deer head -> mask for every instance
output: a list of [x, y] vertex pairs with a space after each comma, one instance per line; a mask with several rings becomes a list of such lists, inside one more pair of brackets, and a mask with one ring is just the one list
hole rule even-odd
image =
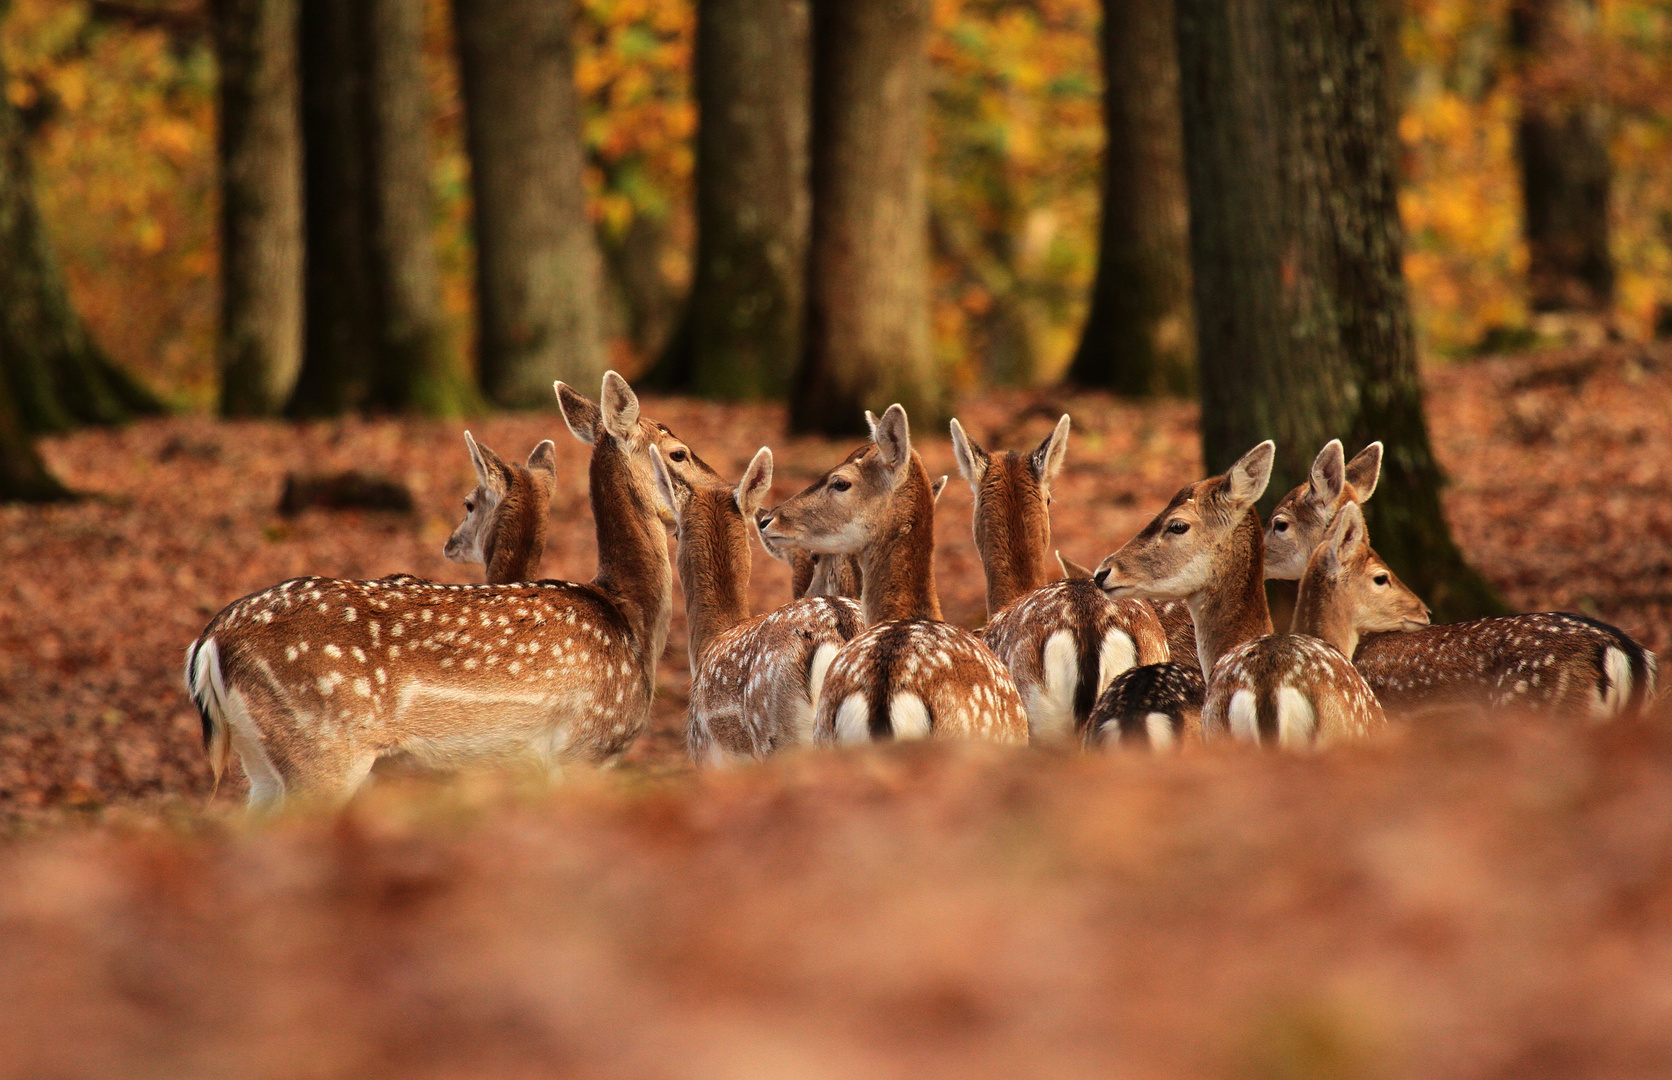
[[1362, 510], [1356, 502], [1348, 502], [1337, 514], [1309, 559], [1301, 580], [1292, 631], [1327, 640], [1351, 658], [1361, 634], [1418, 629], [1429, 624], [1428, 608], [1392, 572], [1370, 546]]
[[[640, 415], [637, 399], [633, 397], [631, 426], [636, 429], [630, 439], [640, 452], [634, 455], [643, 481], [651, 484], [649, 460], [642, 452], [643, 448], [654, 445], [659, 452], [669, 473], [696, 487], [727, 487], [725, 481], [684, 442], [665, 425]], [[593, 445], [596, 432], [602, 429], [603, 417], [599, 404], [560, 381], [553, 384], [565, 422], [572, 434], [582, 443]], [[673, 524], [672, 506], [663, 506], [663, 519], [665, 524]], [[617, 374], [620, 389], [633, 393]], [[602, 395], [608, 397], [612, 393], [607, 383]]]
[[1030, 455], [1008, 452], [992, 455], [969, 437], [957, 419], [951, 421], [951, 437], [959, 470], [973, 491], [973, 534], [987, 577], [987, 608], [992, 615], [1020, 596], [1047, 583], [1046, 555], [1051, 535], [1049, 512], [1051, 487], [1064, 462], [1071, 422], [1065, 413], [1052, 432]]
[[444, 545], [444, 557], [456, 562], [486, 565], [488, 585], [530, 580], [536, 578], [543, 553], [549, 503], [555, 487], [555, 445], [548, 439], [538, 444], [522, 467], [504, 461], [491, 448], [477, 443], [468, 430], [464, 435], [477, 478], [477, 487], [463, 499], [466, 515]]
[[1332, 439], [1316, 457], [1307, 480], [1284, 496], [1274, 508], [1265, 531], [1265, 576], [1278, 579], [1298, 579], [1306, 569], [1308, 559], [1341, 507], [1350, 501], [1361, 502], [1370, 498], [1378, 483], [1383, 451], [1381, 442], [1373, 442], [1347, 463], [1340, 441]]

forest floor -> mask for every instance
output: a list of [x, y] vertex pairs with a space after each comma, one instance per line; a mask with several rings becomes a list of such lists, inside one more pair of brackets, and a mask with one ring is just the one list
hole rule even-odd
[[[439, 554], [473, 480], [458, 424], [356, 420], [297, 426], [177, 418], [47, 441], [57, 474], [95, 498], [51, 508], [0, 507], [0, 996], [0, 1075], [581, 1076], [1668, 1076], [1672, 1063], [1672, 729], [1666, 717], [1605, 727], [1478, 715], [1307, 758], [1214, 747], [1165, 759], [927, 746], [793, 754], [764, 766], [699, 777], [683, 764], [681, 725], [688, 678], [680, 597], [653, 724], [622, 769], [535, 791], [505, 779], [382, 777], [345, 815], [254, 826], [240, 820], [241, 775], [210, 806], [197, 717], [179, 686], [184, 648], [228, 601], [295, 574], [480, 580]], [[1445, 505], [1463, 550], [1518, 610], [1577, 610], [1619, 625], [1662, 654], [1672, 651], [1672, 349], [1625, 345], [1481, 361], [1432, 373], [1429, 420], [1451, 483]], [[989, 448], [1034, 446], [1064, 410], [1076, 425], [1053, 514], [1056, 546], [1089, 564], [1116, 548], [1201, 469], [1192, 407], [1043, 392], [995, 394], [966, 403], [959, 418]], [[850, 444], [781, 437], [782, 411], [645, 397], [643, 405], [731, 477], [765, 441], [777, 452], [776, 497], [791, 494], [845, 453]], [[588, 579], [594, 561], [584, 453], [555, 414], [483, 417], [471, 430], [508, 458], [554, 438], [560, 466], [544, 575]], [[275, 512], [284, 474], [353, 467], [401, 479], [416, 497], [416, 513]], [[979, 626], [984, 586], [969, 536], [969, 490], [955, 477], [938, 507], [937, 577], [949, 620]], [[755, 551], [756, 610], [788, 598], [787, 570]], [[933, 473], [955, 472], [945, 433], [914, 433]]]

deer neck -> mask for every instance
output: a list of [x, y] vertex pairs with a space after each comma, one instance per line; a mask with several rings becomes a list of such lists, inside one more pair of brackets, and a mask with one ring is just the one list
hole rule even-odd
[[693, 675], [711, 640], [749, 617], [746, 593], [751, 573], [751, 558], [747, 540], [746, 524], [729, 492], [696, 493], [678, 537], [678, 570], [685, 597], [689, 639], [689, 654]]
[[1329, 580], [1321, 565], [1309, 565], [1300, 582], [1290, 633], [1310, 636], [1327, 642], [1351, 659], [1358, 643], [1358, 634], [1351, 614], [1346, 608], [1342, 591]]
[[1187, 605], [1195, 622], [1198, 658], [1204, 676], [1210, 676], [1220, 657], [1246, 642], [1273, 633], [1264, 587], [1263, 569], [1264, 555], [1263, 532], [1257, 515], [1251, 508], [1239, 522], [1214, 568], [1213, 585], [1190, 596]]
[[538, 577], [546, 536], [548, 505], [533, 492], [534, 482], [525, 469], [520, 469], [498, 510], [486, 546], [486, 583], [492, 585], [531, 581]]
[[995, 615], [1023, 595], [1044, 585], [1048, 577], [1045, 561], [1046, 551], [1035, 539], [1041, 534], [1034, 515], [1043, 513], [1042, 498], [1030, 499], [1017, 474], [1028, 466], [1014, 455], [1006, 455], [1004, 459], [994, 461], [989, 469], [1006, 469], [1007, 473], [983, 493], [975, 523], [976, 543], [981, 556], [986, 584], [987, 615]]
[[861, 602], [867, 624], [904, 620], [942, 620], [934, 574], [934, 501], [926, 470], [914, 450], [910, 469], [888, 504], [888, 518], [861, 556]]
[[589, 468], [590, 498], [595, 524], [599, 570], [593, 584], [618, 607], [634, 636], [639, 649], [642, 677], [654, 686], [654, 667], [666, 644], [671, 618], [671, 567], [665, 530], [651, 496], [636, 483], [628, 456], [615, 439], [601, 432]]

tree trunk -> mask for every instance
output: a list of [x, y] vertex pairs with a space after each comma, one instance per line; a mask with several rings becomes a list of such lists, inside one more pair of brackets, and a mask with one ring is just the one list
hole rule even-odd
[[1400, 258], [1402, 241], [1396, 201], [1394, 118], [1387, 89], [1382, 11], [1377, 0], [1178, 0], [1178, 21], [1205, 457], [1210, 468], [1222, 468], [1261, 439], [1274, 438], [1280, 448], [1271, 497], [1303, 478], [1319, 446], [1339, 436], [1353, 449], [1380, 438], [1388, 448], [1376, 497], [1367, 505], [1375, 545], [1402, 577], [1448, 619], [1498, 609], [1494, 593], [1464, 561], [1450, 536], [1438, 498], [1442, 477], [1429, 443]]
[[305, 225], [306, 241], [304, 362], [287, 411], [296, 416], [329, 416], [364, 406], [371, 397], [375, 335], [369, 251], [368, 198], [365, 64], [354, 0], [301, 0], [302, 127], [305, 144]]
[[810, 182], [812, 203], [807, 264], [805, 340], [791, 413], [792, 428], [835, 435], [864, 432], [863, 410], [901, 402], [919, 424], [939, 422], [946, 405], [932, 347], [929, 309], [926, 120], [928, 0], [814, 0], [812, 8], [812, 111]]
[[573, 79], [573, 0], [454, 0], [454, 13], [474, 188], [480, 375], [491, 399], [508, 406], [550, 406], [552, 379], [561, 378], [581, 386], [594, 386], [606, 365], [602, 326], [601, 258], [588, 212], [583, 177], [584, 153], [578, 95]]
[[806, 282], [808, 91], [808, 6], [806, 0], [704, 0], [699, 4], [695, 82], [701, 117], [698, 133], [696, 192], [698, 236], [695, 276], [682, 330], [667, 361], [673, 385], [705, 396], [735, 399], [786, 397], [800, 352], [802, 297]]
[[[116, 423], [138, 414], [161, 411], [156, 399], [130, 377], [109, 363], [92, 343], [69, 298], [35, 202], [32, 171], [26, 136], [13, 103], [0, 91], [0, 377], [9, 387], [17, 421], [26, 434], [65, 430], [80, 423]], [[0, 89], [6, 85], [8, 77], [0, 62]], [[4, 18], [10, 3], [0, 0], [0, 19]]]
[[366, 46], [366, 105], [368, 280], [372, 290], [377, 351], [372, 378], [371, 404], [380, 409], [452, 416], [462, 413], [473, 401], [463, 359], [449, 351], [442, 324], [441, 282], [434, 237], [434, 197], [431, 180], [433, 162], [429, 89], [424, 63], [426, 5], [408, 0], [360, 0]]
[[219, 143], [221, 174], [221, 412], [229, 416], [269, 416], [281, 410], [295, 383], [301, 363], [302, 319], [301, 148], [297, 59], [298, 8], [296, 0], [216, 0], [215, 21], [220, 91]]
[[1102, 45], [1106, 141], [1099, 260], [1088, 319], [1068, 379], [1079, 385], [1104, 387], [1129, 396], [1192, 392], [1194, 385], [1194, 327], [1192, 323], [1188, 212], [1173, 0], [1103, 0]]
[[0, 502], [47, 502], [67, 499], [71, 495], [50, 473], [41, 459], [23, 425], [5, 377], [4, 342], [0, 340]]
[[[1511, 35], [1520, 74], [1520, 111], [1515, 140], [1522, 181], [1523, 228], [1529, 251], [1528, 283], [1530, 306], [1534, 312], [1575, 311], [1605, 314], [1613, 303], [1614, 269], [1609, 250], [1608, 210], [1611, 170], [1608, 149], [1608, 112], [1594, 65], [1574, 62], [1586, 54], [1584, 26], [1598, 17], [1590, 0], [1519, 0], [1511, 9]], [[1576, 68], [1593, 76], [1589, 81], [1573, 77]]]

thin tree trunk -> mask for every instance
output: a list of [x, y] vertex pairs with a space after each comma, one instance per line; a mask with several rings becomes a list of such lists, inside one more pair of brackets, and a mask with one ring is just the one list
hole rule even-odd
[[920, 424], [939, 421], [946, 404], [932, 349], [929, 315], [926, 119], [928, 0], [814, 0], [812, 8], [812, 114], [810, 180], [812, 203], [807, 268], [805, 341], [791, 412], [793, 429], [845, 435], [864, 431], [862, 411], [900, 402]]
[[305, 223], [306, 243], [305, 298], [306, 310], [303, 366], [287, 411], [298, 416], [333, 416], [363, 406], [370, 400], [376, 339], [372, 284], [369, 278], [368, 168], [363, 41], [356, 20], [356, 0], [301, 0], [302, 127], [305, 143]]
[[583, 184], [584, 153], [578, 96], [573, 79], [573, 0], [454, 0], [454, 13], [474, 186], [480, 374], [484, 388], [494, 401], [509, 406], [546, 406], [552, 402], [551, 382], [557, 377], [584, 386], [594, 385], [607, 364], [602, 329], [601, 261]]
[[462, 359], [449, 351], [441, 320], [441, 283], [434, 238], [434, 197], [431, 180], [432, 161], [431, 112], [424, 58], [426, 5], [412, 0], [360, 0], [366, 47], [367, 211], [369, 268], [367, 274], [373, 297], [377, 356], [374, 364], [371, 403], [381, 409], [443, 415], [459, 415], [473, 400]]
[[1080, 385], [1105, 387], [1129, 396], [1192, 392], [1195, 382], [1188, 213], [1173, 0], [1104, 0], [1101, 40], [1104, 76], [1104, 117], [1106, 136], [1099, 260], [1088, 319], [1069, 371], [1069, 380]]
[[[25, 132], [11, 100], [0, 91], [0, 375], [8, 386], [21, 428], [29, 433], [65, 430], [81, 423], [117, 423], [138, 414], [161, 411], [156, 399], [129, 376], [109, 363], [93, 344], [72, 305], [34, 199], [33, 174]], [[4, 66], [0, 63], [0, 88], [8, 82]], [[4, 18], [10, 3], [0, 0], [0, 19]]]
[[1608, 212], [1611, 172], [1608, 150], [1608, 110], [1597, 79], [1577, 80], [1571, 75], [1590, 66], [1574, 60], [1585, 55], [1584, 26], [1598, 17], [1590, 0], [1519, 0], [1511, 9], [1511, 35], [1520, 71], [1520, 113], [1516, 135], [1523, 201], [1523, 228], [1529, 251], [1528, 284], [1530, 305], [1535, 312], [1568, 311], [1607, 313], [1613, 302], [1614, 268], [1609, 249]]
[[220, 93], [219, 144], [221, 170], [221, 413], [230, 416], [272, 415], [281, 410], [295, 383], [301, 363], [302, 315], [301, 150], [297, 42], [299, 11], [296, 0], [216, 0], [215, 21]]
[[698, 7], [695, 92], [702, 112], [697, 141], [697, 259], [684, 327], [667, 362], [673, 384], [705, 396], [738, 399], [787, 396], [800, 354], [808, 205], [807, 191], [809, 106], [808, 5], [806, 0], [702, 0]]
[[1273, 496], [1302, 478], [1318, 448], [1335, 436], [1354, 448], [1376, 438], [1387, 442], [1381, 484], [1368, 508], [1375, 545], [1397, 571], [1447, 619], [1497, 609], [1493, 591], [1465, 564], [1449, 533], [1439, 500], [1442, 475], [1430, 448], [1400, 258], [1402, 241], [1396, 201], [1394, 121], [1386, 79], [1384, 19], [1378, 0], [1178, 0], [1178, 18], [1205, 455], [1210, 468], [1221, 468], [1260, 439], [1275, 438], [1280, 452]]

